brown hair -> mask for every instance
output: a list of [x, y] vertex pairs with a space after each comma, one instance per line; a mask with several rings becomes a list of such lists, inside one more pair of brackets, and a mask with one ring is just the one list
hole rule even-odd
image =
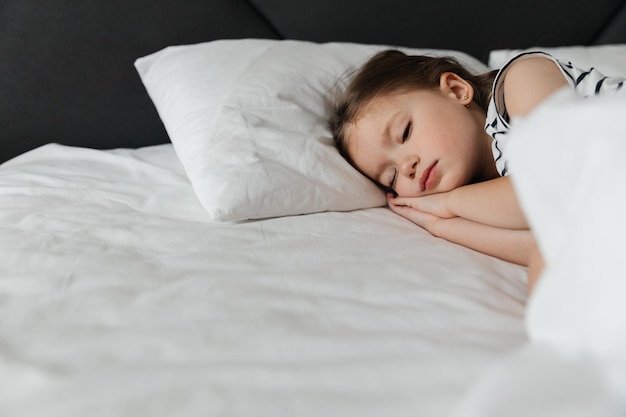
[[355, 122], [365, 107], [376, 97], [380, 95], [399, 91], [415, 89], [430, 89], [438, 87], [441, 74], [448, 72], [453, 72], [467, 81], [474, 89], [473, 101], [486, 112], [491, 93], [493, 80], [497, 71], [492, 71], [482, 74], [475, 75], [460, 64], [456, 59], [449, 57], [432, 57], [417, 55], [407, 55], [397, 50], [387, 50], [378, 53], [371, 58], [357, 71], [350, 76], [347, 86], [340, 94], [334, 105], [333, 113], [330, 119], [329, 124], [336, 144], [343, 157], [354, 165], [347, 151], [346, 129], [349, 124]]

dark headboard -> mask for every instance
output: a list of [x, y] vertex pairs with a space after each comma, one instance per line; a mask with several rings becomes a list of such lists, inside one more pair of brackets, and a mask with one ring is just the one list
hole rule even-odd
[[139, 147], [168, 141], [166, 133], [133, 65], [135, 59], [173, 44], [194, 43], [222, 38], [262, 37], [277, 38], [276, 33], [247, 2], [236, 0], [1, 0], [0, 5], [0, 156], [0, 161], [47, 142], [103, 148], [124, 147]]
[[3, 0], [0, 4], [0, 162], [40, 145], [50, 142], [99, 148], [138, 147], [167, 142], [167, 135], [133, 67], [134, 59], [170, 45], [202, 42], [222, 38], [286, 38], [319, 41], [344, 41], [463, 50], [485, 61], [489, 50], [499, 48], [541, 46], [587, 45], [602, 43], [626, 43], [626, 0], [534, 0], [530, 1], [478, 0], [450, 5], [434, 1], [370, 0], [65, 0]]
[[486, 62], [490, 50], [501, 48], [522, 48], [536, 46], [590, 45], [598, 43], [626, 42], [626, 1], [622, 0], [483, 0], [444, 2], [436, 1], [377, 0], [349, 1], [327, 0], [302, 1], [284, 0], [250, 0], [260, 12], [282, 37], [318, 41], [345, 41], [462, 50]]

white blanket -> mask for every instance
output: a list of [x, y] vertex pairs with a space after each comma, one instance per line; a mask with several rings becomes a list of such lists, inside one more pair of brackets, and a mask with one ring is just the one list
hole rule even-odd
[[530, 342], [526, 347], [504, 359], [487, 374], [469, 397], [460, 416], [569, 416], [618, 417], [626, 414], [626, 94], [584, 99], [576, 97], [571, 91], [560, 91], [525, 120], [517, 121], [512, 138], [512, 177], [548, 265], [529, 303], [526, 321]]
[[477, 378], [502, 355], [523, 345], [526, 340], [523, 322], [526, 294], [524, 269], [440, 240], [383, 208], [344, 213], [327, 213], [230, 224], [210, 222], [199, 204], [171, 146], [109, 152], [49, 145], [0, 165], [0, 415], [9, 417], [128, 416], [312, 416], [451, 416]]

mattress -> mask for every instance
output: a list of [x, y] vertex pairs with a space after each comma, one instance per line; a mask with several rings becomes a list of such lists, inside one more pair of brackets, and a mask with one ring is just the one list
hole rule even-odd
[[527, 341], [524, 325], [526, 281], [524, 268], [473, 251], [432, 236], [384, 207], [234, 222], [211, 222], [196, 196], [171, 145], [105, 151], [48, 144], [0, 165], [0, 364], [0, 414], [8, 416], [282, 416], [450, 416], [457, 410], [475, 380], [501, 356], [519, 350]]

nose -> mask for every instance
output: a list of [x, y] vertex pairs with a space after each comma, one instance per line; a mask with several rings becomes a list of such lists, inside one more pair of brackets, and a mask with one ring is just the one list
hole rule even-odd
[[419, 158], [416, 156], [411, 156], [403, 160], [399, 168], [400, 174], [409, 179], [414, 179], [416, 174], [416, 168], [419, 162]]

